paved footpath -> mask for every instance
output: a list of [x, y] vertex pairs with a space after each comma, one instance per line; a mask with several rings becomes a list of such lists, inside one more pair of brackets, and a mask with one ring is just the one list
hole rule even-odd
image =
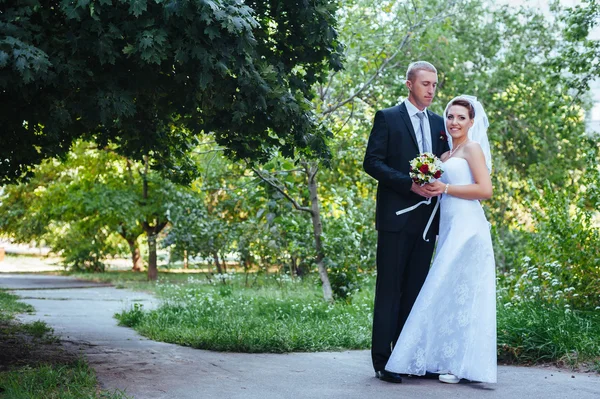
[[278, 354], [248, 354], [212, 352], [152, 341], [142, 337], [131, 329], [117, 326], [114, 314], [139, 302], [146, 308], [157, 306], [157, 302], [151, 295], [84, 282], [66, 277], [0, 273], [0, 287], [12, 290], [35, 308], [38, 313], [20, 317], [25, 321], [42, 320], [55, 329], [65, 345], [82, 352], [96, 371], [102, 388], [110, 390], [120, 389], [137, 399], [155, 399], [239, 398], [250, 399], [316, 398], [348, 399], [359, 398], [478, 398], [577, 399], [600, 398], [600, 375], [593, 373], [577, 373], [549, 368], [500, 366], [498, 374], [498, 384], [464, 383], [449, 386], [434, 380], [408, 378], [401, 384], [391, 384], [379, 381], [372, 374], [369, 351]]

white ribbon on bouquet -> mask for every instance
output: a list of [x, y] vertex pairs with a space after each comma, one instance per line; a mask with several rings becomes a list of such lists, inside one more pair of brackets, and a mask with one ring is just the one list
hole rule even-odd
[[[429, 243], [429, 239], [426, 238], [426, 236], [434, 218], [436, 213], [439, 206], [439, 198], [436, 203], [433, 211], [424, 230], [423, 235], [423, 240]], [[396, 215], [400, 215], [411, 211], [423, 204], [430, 205], [432, 199], [431, 197], [427, 199], [419, 202], [411, 207], [405, 208], [396, 212]]]

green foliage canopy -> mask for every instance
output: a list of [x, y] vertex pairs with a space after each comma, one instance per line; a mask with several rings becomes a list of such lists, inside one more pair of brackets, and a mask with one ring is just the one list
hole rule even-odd
[[559, 56], [554, 61], [555, 72], [559, 77], [566, 73], [570, 75], [570, 87], [576, 89], [579, 95], [589, 90], [589, 83], [594, 79], [600, 77], [600, 40], [591, 38], [590, 33], [600, 25], [600, 3], [596, 0], [583, 0], [581, 4], [563, 11], [560, 18], [563, 25], [563, 30], [566, 41], [562, 43]]
[[304, 2], [285, 0], [266, 2], [244, 2], [237, 0], [141, 0], [23, 1], [1, 0], [0, 30], [0, 119], [3, 123], [3, 144], [0, 148], [0, 183], [16, 181], [34, 165], [47, 157], [65, 154], [76, 138], [93, 139], [102, 146], [115, 142], [119, 152], [135, 160], [151, 154], [156, 169], [169, 170], [182, 180], [189, 181], [195, 172], [194, 165], [182, 157], [196, 142], [196, 134], [211, 130], [229, 157], [267, 159], [274, 147], [289, 155], [303, 148], [323, 157], [328, 156], [323, 137], [327, 133], [315, 125], [309, 103], [312, 84], [321, 79], [328, 68], [341, 69], [339, 46], [335, 29], [335, 3], [323, 0]]

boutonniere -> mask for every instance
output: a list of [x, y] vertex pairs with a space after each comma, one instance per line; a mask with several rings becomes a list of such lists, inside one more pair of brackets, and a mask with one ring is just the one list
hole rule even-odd
[[445, 141], [447, 141], [448, 140], [446, 131], [444, 130], [443, 129], [440, 133], [440, 140]]

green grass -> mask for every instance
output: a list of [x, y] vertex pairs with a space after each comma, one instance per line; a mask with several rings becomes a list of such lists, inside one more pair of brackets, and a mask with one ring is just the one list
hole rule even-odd
[[[351, 305], [342, 304], [328, 305], [321, 300], [321, 291], [314, 278], [307, 278], [305, 282], [286, 278], [277, 280], [277, 275], [265, 276], [250, 275], [247, 288], [244, 275], [238, 274], [225, 285], [217, 282], [209, 283], [205, 274], [160, 273], [158, 283], [147, 283], [145, 273], [113, 272], [102, 274], [99, 280], [155, 292], [165, 301], [158, 310], [148, 311], [136, 305], [116, 316], [122, 325], [130, 326], [151, 339], [206, 349], [247, 352], [274, 352], [307, 351], [368, 348], [370, 343], [373, 279], [366, 281], [362, 292], [355, 297]], [[592, 371], [600, 372], [600, 312], [568, 311], [564, 309], [530, 302], [513, 307], [498, 306], [498, 354], [501, 361], [520, 364], [554, 363], [573, 367], [584, 364]]]
[[[155, 292], [157, 282], [147, 281], [147, 272], [119, 271], [109, 271], [101, 273], [84, 273], [66, 272], [65, 274], [76, 278], [95, 282], [112, 284], [117, 288], [125, 288], [140, 291], [144, 291]], [[200, 274], [195, 272], [187, 273], [180, 273], [159, 271], [158, 283], [182, 283], [186, 281], [190, 275], [194, 276]]]
[[351, 305], [339, 303], [331, 305], [322, 301], [320, 289], [312, 280], [303, 282], [279, 282], [274, 278], [263, 278], [252, 288], [244, 287], [244, 276], [238, 276], [226, 286], [221, 283], [208, 284], [200, 277], [192, 278], [190, 283], [178, 285], [170, 284], [159, 285], [159, 293], [164, 300], [163, 305], [156, 311], [146, 311], [139, 305], [135, 305], [129, 310], [116, 315], [122, 325], [130, 326], [151, 339], [199, 348], [223, 351], [254, 352], [320, 351], [370, 348], [372, 303], [368, 290], [356, 296]]
[[29, 323], [18, 323], [15, 319], [15, 314], [34, 311], [33, 307], [18, 301], [18, 297], [0, 289], [0, 399], [79, 399], [83, 398], [96, 399], [104, 398], [113, 399], [123, 399], [128, 397], [119, 392], [110, 393], [98, 391], [95, 372], [87, 366], [86, 362], [63, 350], [51, 328], [41, 321]]
[[498, 306], [498, 344], [500, 357], [508, 361], [525, 364], [556, 362], [571, 366], [576, 366], [582, 362], [592, 362], [592, 365], [600, 362], [600, 313], [596, 311], [571, 311], [557, 306], [544, 308], [540, 305], [531, 303], [524, 303], [517, 306]]
[[17, 313], [30, 313], [34, 312], [34, 308], [30, 305], [18, 301], [18, 297], [8, 293], [4, 290], [0, 290], [0, 322], [14, 319], [14, 315]]
[[0, 373], [0, 386], [2, 390], [0, 398], [21, 399], [71, 399], [94, 398], [119, 399], [128, 397], [119, 392], [110, 393], [106, 392], [98, 392], [95, 372], [89, 368], [86, 362], [80, 360], [72, 364], [56, 365], [41, 365], [34, 367], [26, 366], [12, 371]]
[[45, 322], [37, 320], [31, 323], [26, 323], [18, 325], [24, 333], [41, 340], [44, 339], [48, 342], [57, 342], [58, 338], [53, 335], [54, 330], [48, 326]]
[[18, 297], [9, 293], [4, 290], [0, 290], [0, 339], [11, 339], [20, 334], [26, 335], [45, 342], [55, 342], [56, 338], [53, 334], [53, 329], [47, 326], [47, 324], [41, 321], [37, 321], [30, 323], [19, 323], [15, 322], [15, 315], [19, 313], [34, 313], [34, 308], [30, 305], [18, 301]]

